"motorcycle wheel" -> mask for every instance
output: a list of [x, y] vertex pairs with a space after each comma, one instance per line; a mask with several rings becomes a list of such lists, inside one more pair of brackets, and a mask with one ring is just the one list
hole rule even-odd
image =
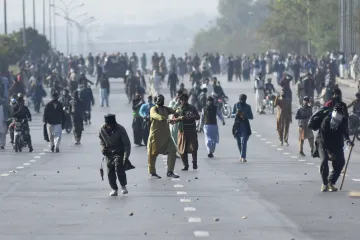
[[15, 152], [20, 152], [22, 151], [21, 140], [20, 142], [20, 137], [21, 136], [17, 135], [15, 137], [15, 144], [14, 142], [15, 146], [14, 149], [15, 147]]
[[224, 105], [222, 108], [222, 112], [223, 116], [227, 116], [225, 117], [230, 118], [231, 114], [231, 110], [229, 106], [228, 105]]

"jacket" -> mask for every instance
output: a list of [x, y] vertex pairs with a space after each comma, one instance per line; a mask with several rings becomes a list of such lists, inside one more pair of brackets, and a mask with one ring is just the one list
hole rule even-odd
[[51, 100], [50, 102], [46, 104], [44, 111], [43, 118], [43, 122], [48, 124], [55, 125], [60, 124], [64, 124], [65, 120], [65, 116], [63, 108], [63, 105], [57, 100]]

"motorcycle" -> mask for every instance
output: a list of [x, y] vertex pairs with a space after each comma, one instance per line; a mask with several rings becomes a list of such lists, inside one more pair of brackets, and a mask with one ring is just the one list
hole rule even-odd
[[232, 117], [231, 116], [231, 108], [227, 102], [225, 102], [229, 99], [227, 98], [218, 98], [218, 107], [223, 115], [224, 116], [228, 118]]
[[27, 122], [27, 120], [25, 120], [19, 121], [15, 120], [14, 125], [14, 148], [15, 152], [22, 152], [22, 149], [27, 146], [26, 137], [28, 134], [27, 130], [25, 129], [25, 125]]
[[360, 138], [360, 112], [355, 112], [349, 115], [349, 117], [348, 128], [349, 126], [349, 134], [350, 136], [355, 135], [355, 137], [359, 142]]
[[265, 112], [267, 112], [269, 114], [274, 114], [274, 96], [270, 93], [271, 92], [267, 90], [266, 92], [266, 96], [263, 102], [264, 104], [264, 108]]
[[71, 115], [69, 111], [69, 109], [67, 106], [63, 108], [65, 115], [65, 121], [64, 128], [67, 133], [71, 133], [72, 131], [73, 126], [72, 125]]

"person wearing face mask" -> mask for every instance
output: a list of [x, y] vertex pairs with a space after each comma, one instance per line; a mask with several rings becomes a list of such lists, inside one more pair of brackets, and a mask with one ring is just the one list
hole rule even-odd
[[217, 122], [217, 116], [222, 121], [223, 125], [225, 125], [225, 121], [223, 116], [221, 112], [214, 103], [214, 98], [210, 96], [207, 99], [207, 104], [202, 110], [201, 118], [200, 122], [204, 122], [204, 126], [203, 126], [205, 138], [205, 142], [208, 152], [208, 157], [213, 159], [214, 155], [213, 154], [215, 150], [216, 144], [219, 143], [219, 132]]
[[184, 166], [183, 171], [188, 171], [189, 166], [188, 159], [188, 154], [192, 154], [193, 162], [193, 169], [195, 170], [198, 168], [197, 161], [198, 142], [196, 125], [196, 121], [201, 119], [200, 118], [199, 114], [196, 108], [188, 103], [188, 95], [182, 94], [179, 99], [181, 104], [174, 115], [175, 121], [179, 122], [178, 141], [178, 150], [181, 156]]
[[[332, 112], [325, 117], [322, 121], [318, 134], [316, 138], [316, 150], [314, 156], [318, 156], [321, 160], [320, 171], [322, 180], [322, 184], [321, 191], [326, 193], [327, 191], [334, 192], [338, 190], [335, 186], [338, 179], [345, 164], [344, 149], [344, 138], [347, 145], [352, 146], [353, 142], [350, 141], [347, 129], [345, 114], [345, 110], [343, 106], [338, 103], [333, 108]], [[333, 170], [331, 172], [329, 177], [329, 169], [328, 162], [331, 161]]]
[[135, 145], [142, 146], [142, 129], [143, 119], [140, 114], [139, 111], [141, 107], [144, 103], [144, 101], [139, 92], [137, 91], [133, 100], [132, 100], [133, 120], [132, 126], [133, 130], [134, 141]]
[[243, 162], [247, 162], [247, 143], [249, 138], [251, 134], [251, 129], [249, 120], [253, 120], [253, 114], [251, 108], [251, 106], [246, 103], [247, 97], [245, 94], [241, 94], [239, 98], [239, 102], [234, 105], [232, 116], [236, 117], [235, 118], [235, 119], [232, 131], [234, 137], [237, 141], [238, 148], [240, 153], [240, 161]]
[[297, 110], [296, 117], [294, 118], [298, 120], [299, 132], [299, 153], [300, 155], [305, 157], [306, 156], [303, 151], [304, 140], [308, 139], [310, 145], [311, 153], [313, 152], [314, 144], [314, 136], [311, 128], [308, 127], [308, 124], [309, 120], [313, 113], [312, 112], [312, 108], [309, 96], [305, 96], [303, 100], [302, 106]]
[[126, 187], [127, 183], [127, 177], [125, 171], [124, 164], [128, 159], [130, 155], [131, 151], [131, 144], [127, 133], [125, 128], [116, 122], [116, 117], [112, 114], [108, 114], [104, 116], [105, 120], [105, 124], [101, 128], [99, 132], [100, 144], [102, 148], [102, 153], [106, 160], [108, 171], [108, 178], [110, 186], [113, 190], [110, 192], [110, 196], [118, 196], [118, 187], [116, 181], [116, 176], [117, 176], [121, 186], [122, 194], [127, 194], [128, 192]]
[[289, 128], [290, 124], [292, 121], [292, 111], [291, 100], [286, 96], [284, 91], [282, 90], [280, 94], [275, 99], [274, 103], [274, 107], [277, 107], [277, 130], [279, 137], [281, 145], [283, 145], [284, 141], [287, 145], [289, 145], [288, 140]]
[[148, 102], [141, 105], [139, 112], [139, 115], [143, 118], [142, 131], [142, 136], [145, 146], [147, 145], [150, 127], [150, 110], [154, 105], [152, 96], [150, 95], [147, 100], [148, 100]]
[[154, 180], [162, 178], [157, 174], [155, 166], [157, 157], [160, 154], [167, 155], [167, 177], [176, 178], [180, 177], [174, 173], [175, 164], [176, 160], [176, 148], [174, 143], [171, 138], [169, 128], [169, 124], [174, 124], [175, 120], [168, 119], [170, 115], [175, 113], [175, 110], [168, 107], [164, 106], [164, 96], [160, 94], [156, 96], [155, 101], [156, 105], [150, 109], [150, 119], [151, 123], [149, 136], [147, 145], [148, 161], [148, 170]]

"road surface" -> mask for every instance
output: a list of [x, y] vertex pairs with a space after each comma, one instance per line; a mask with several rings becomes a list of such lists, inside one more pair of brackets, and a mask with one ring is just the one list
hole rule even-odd
[[[255, 115], [255, 119], [251, 122], [253, 133], [249, 141], [247, 163], [240, 163], [236, 142], [231, 133], [233, 119], [226, 119], [226, 126], [220, 126], [220, 142], [212, 160], [207, 158], [203, 134], [199, 134], [199, 167], [198, 171], [181, 172], [182, 165], [179, 159], [176, 165], [176, 171], [181, 177], [177, 182], [166, 178], [165, 157], [159, 155], [157, 163], [158, 174], [164, 177], [160, 180], [151, 179], [147, 173], [147, 156], [145, 147], [132, 147], [131, 160], [137, 168], [128, 172], [129, 194], [125, 196], [109, 197], [110, 188], [107, 181], [101, 181], [99, 171], [102, 157], [100, 151], [98, 133], [104, 115], [110, 112], [116, 114], [119, 123], [125, 126], [132, 141], [131, 124], [132, 119], [131, 108], [127, 103], [122, 83], [111, 82], [110, 108], [99, 108], [98, 100], [93, 110], [92, 125], [86, 126], [81, 146], [73, 146], [73, 134], [64, 134], [59, 154], [49, 152], [47, 143], [43, 142], [41, 116], [35, 114], [31, 127], [34, 149], [34, 153], [14, 153], [9, 146], [0, 154], [0, 240], [30, 240], [69, 239], [73, 240], [110, 239], [138, 240], [147, 239], [164, 239], [177, 240], [202, 238], [206, 239], [247, 240], [263, 239], [274, 240], [319, 240], [358, 239], [358, 226], [360, 211], [360, 201], [348, 197], [348, 191], [360, 189], [360, 165], [358, 161], [360, 154], [359, 147], [355, 145], [355, 151], [350, 163], [344, 191], [336, 193], [320, 193], [321, 182], [319, 172], [320, 159], [298, 156], [298, 140], [297, 125], [295, 119], [291, 127], [289, 146], [280, 147], [275, 126], [275, 115]], [[231, 105], [236, 102], [240, 93], [246, 93], [254, 111], [255, 98], [252, 83], [225, 82], [225, 78], [219, 77], [226, 93], [230, 98]], [[352, 89], [343, 88], [344, 96], [350, 98], [353, 94]], [[170, 100], [168, 91], [164, 90], [167, 104]], [[305, 151], [309, 156], [309, 147], [305, 143]]]

